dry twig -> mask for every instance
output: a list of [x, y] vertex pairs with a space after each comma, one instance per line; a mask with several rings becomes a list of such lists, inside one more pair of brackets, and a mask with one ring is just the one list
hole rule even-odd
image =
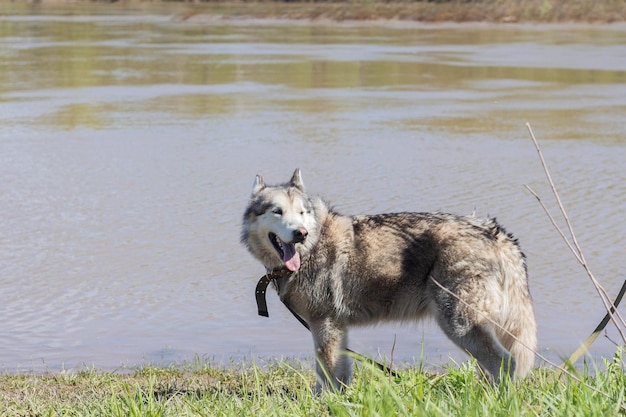
[[539, 145], [532, 130], [530, 123], [525, 123], [529, 132], [539, 156], [543, 168], [560, 211], [566, 223], [571, 240], [571, 242], [559, 227], [547, 208], [543, 203], [538, 195], [528, 185], [524, 185], [538, 201], [548, 216], [550, 220], [578, 261], [583, 267], [599, 295], [611, 320], [614, 324], [625, 345], [626, 343], [626, 336], [623, 329], [626, 329], [626, 323], [617, 310], [615, 305], [610, 299], [606, 291], [595, 277], [589, 267], [579, 244], [568, 216], [562, 203], [544, 159]]

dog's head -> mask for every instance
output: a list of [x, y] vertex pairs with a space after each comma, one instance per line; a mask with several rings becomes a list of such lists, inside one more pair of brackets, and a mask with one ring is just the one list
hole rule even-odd
[[296, 169], [291, 179], [288, 183], [275, 186], [269, 186], [265, 184], [261, 176], [257, 175], [254, 182], [250, 201], [244, 214], [241, 239], [251, 253], [269, 269], [275, 269], [284, 266], [293, 271], [297, 271], [301, 264], [301, 256], [308, 251], [313, 244], [319, 230], [319, 226], [316, 220], [314, 202], [306, 195], [299, 168]]

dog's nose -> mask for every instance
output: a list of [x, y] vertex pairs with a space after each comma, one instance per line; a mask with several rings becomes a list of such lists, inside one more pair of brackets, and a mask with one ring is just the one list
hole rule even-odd
[[305, 228], [301, 227], [293, 231], [293, 243], [300, 243], [304, 242], [308, 234], [308, 232]]

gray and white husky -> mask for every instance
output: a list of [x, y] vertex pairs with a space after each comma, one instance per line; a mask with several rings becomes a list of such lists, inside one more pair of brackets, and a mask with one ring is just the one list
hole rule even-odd
[[300, 172], [297, 168], [290, 182], [269, 187], [258, 174], [255, 179], [250, 200], [244, 214], [241, 239], [251, 253], [268, 271], [289, 270], [274, 281], [281, 300], [308, 323], [312, 332], [317, 364], [317, 390], [333, 386], [338, 388], [350, 382], [352, 366], [346, 352], [348, 327], [393, 320], [411, 321], [430, 316], [434, 318], [444, 332], [454, 343], [474, 357], [487, 376], [497, 383], [503, 373], [511, 377], [526, 375], [533, 366], [536, 346], [536, 325], [527, 279], [525, 257], [515, 239], [495, 221], [438, 213], [399, 213], [347, 216], [336, 213], [321, 199], [306, 194]]

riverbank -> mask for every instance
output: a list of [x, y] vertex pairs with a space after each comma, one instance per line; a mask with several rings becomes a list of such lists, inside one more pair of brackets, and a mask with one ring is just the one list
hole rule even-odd
[[469, 416], [504, 415], [511, 416], [535, 415], [600, 417], [623, 414], [626, 375], [621, 368], [621, 360], [617, 354], [614, 362], [606, 362], [607, 368], [593, 376], [585, 374], [576, 379], [562, 376], [552, 369], [537, 368], [531, 376], [513, 386], [505, 383], [496, 389], [477, 378], [471, 365], [448, 369], [442, 374], [425, 373], [416, 368], [403, 370], [399, 377], [393, 378], [376, 369], [358, 367], [353, 384], [340, 394], [328, 393], [318, 397], [310, 391], [315, 379], [309, 364], [278, 362], [259, 366], [255, 364], [242, 365], [240, 369], [218, 369], [206, 364], [174, 368], [144, 367], [132, 373], [117, 374], [87, 370], [76, 374], [26, 375], [0, 375], [0, 415], [31, 416], [39, 415], [124, 416], [203, 416], [229, 415], [246, 416], [365, 416], [388, 415]]
[[447, 1], [437, 2], [351, 0], [339, 2], [228, 1], [208, 2], [169, 2], [132, 0], [92, 2], [57, 0], [18, 1], [0, 1], [0, 16], [17, 12], [74, 13], [105, 13], [109, 10], [124, 10], [132, 12], [172, 13], [180, 20], [199, 19], [275, 19], [327, 21], [371, 21], [386, 20], [406, 22], [478, 22], [501, 23], [591, 23], [596, 24], [626, 22], [626, 2], [614, 0], [597, 1], [589, 0], [522, 0]]

